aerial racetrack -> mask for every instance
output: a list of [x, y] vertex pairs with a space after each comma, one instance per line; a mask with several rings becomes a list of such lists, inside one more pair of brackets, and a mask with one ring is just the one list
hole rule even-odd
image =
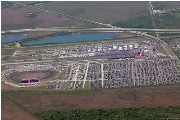
[[53, 76], [55, 76], [53, 75], [57, 72], [53, 70], [37, 70], [35, 71], [30, 71], [16, 72], [9, 75], [9, 78], [14, 81], [19, 81], [23, 79], [31, 79], [36, 78], [40, 80], [44, 80]]

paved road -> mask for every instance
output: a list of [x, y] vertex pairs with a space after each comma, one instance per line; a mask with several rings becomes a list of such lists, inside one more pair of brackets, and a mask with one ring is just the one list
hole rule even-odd
[[78, 65], [78, 69], [77, 67], [75, 75], [73, 79], [75, 81], [74, 85], [74, 89], [78, 78], [78, 73], [80, 66], [81, 65]]
[[87, 31], [94, 32], [92, 31], [97, 32], [103, 32], [101, 31], [107, 32], [111, 32], [111, 31], [115, 32], [118, 31], [116, 32], [121, 31], [134, 31], [149, 32], [180, 32], [180, 29], [154, 29], [138, 28], [72, 28], [56, 27], [52, 27], [50, 28], [43, 28], [27, 29], [23, 29], [13, 30], [1, 31], [1, 34], [9, 33], [13, 33], [28, 32], [41, 32], [39, 31], [44, 32], [49, 31], [56, 32], [60, 32], [65, 31], [74, 32]]
[[154, 20], [153, 11], [153, 6], [150, 0], [149, 2], [149, 9], [151, 16], [153, 24], [154, 30], [156, 27], [156, 25]]
[[86, 65], [86, 70], [84, 80], [83, 85], [83, 89], [85, 86], [85, 84], [87, 80], [87, 77], [89, 65], [90, 62], [88, 60], [88, 63]]
[[103, 63], [101, 63], [101, 68], [102, 80], [101, 78], [102, 82], [102, 87], [104, 87], [104, 74]]

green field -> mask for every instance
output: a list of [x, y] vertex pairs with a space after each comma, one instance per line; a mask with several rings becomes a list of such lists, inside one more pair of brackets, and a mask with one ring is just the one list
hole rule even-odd
[[[162, 14], [154, 15], [154, 19], [156, 27], [156, 28], [163, 29], [179, 29], [180, 27], [179, 20], [180, 22], [180, 14], [178, 13], [164, 13]], [[152, 20], [150, 15], [144, 15], [146, 16], [142, 16], [134, 18], [129, 19], [124, 21], [120, 21], [113, 24], [113, 25], [121, 27], [130, 28], [153, 28], [153, 25]]]
[[[31, 116], [41, 120], [72, 120], [70, 119], [77, 120], [110, 120], [157, 120], [165, 118], [169, 118], [180, 119], [180, 108], [178, 100], [179, 96], [179, 85], [163, 85], [161, 86], [134, 87], [132, 88], [108, 89], [92, 90], [65, 91], [50, 91], [42, 89], [32, 89], [28, 88], [23, 90], [7, 91], [2, 90], [2, 99], [6, 98], [9, 102], [13, 104], [19, 109], [27, 113]], [[6, 104], [2, 104], [3, 118], [5, 113], [4, 110], [7, 111]], [[12, 114], [14, 112], [9, 110], [8, 114]], [[11, 108], [8, 104], [9, 108]]]
[[[48, 10], [52, 10], [57, 12], [62, 13], [61, 15], [57, 15], [40, 11], [40, 10], [29, 9], [28, 7], [19, 7], [9, 6], [9, 3], [5, 3], [3, 2], [5, 9], [2, 9], [2, 30], [17, 29], [29, 28], [42, 27], [58, 27], [56, 26], [63, 27], [107, 27], [100, 24], [96, 24], [94, 21], [111, 24], [112, 23], [117, 21], [126, 19], [143, 15], [146, 15], [148, 12], [148, 2], [132, 2], [128, 1], [128, 2], [124, 1], [120, 2], [103, 2], [97, 1], [93, 2], [87, 1], [86, 2], [80, 1], [73, 2], [67, 1], [68, 2], [62, 1], [53, 1], [55, 2], [50, 2], [42, 3], [44, 7], [42, 8], [44, 9], [48, 11]], [[39, 2], [23, 2], [28, 5], [32, 5], [38, 7]], [[27, 17], [27, 16], [30, 12], [32, 13], [36, 13], [36, 17]], [[64, 16], [62, 14], [63, 14], [70, 15], [68, 16]], [[86, 19], [90, 21], [85, 21], [82, 19]], [[11, 14], [13, 14], [13, 18], [12, 16]], [[73, 17], [69, 17], [71, 16], [75, 16]]]
[[[12, 2], [3, 2], [2, 5], [3, 8], [2, 13], [2, 29], [4, 30], [8, 29], [33, 28], [38, 26], [41, 27], [64, 26], [62, 27], [105, 27], [105, 26], [91, 22], [95, 21], [103, 23], [112, 24], [121, 27], [126, 27], [149, 28], [153, 28], [149, 13], [149, 4], [147, 0], [146, 2], [140, 1], [107, 1], [103, 2], [97, 1], [72, 1], [54, 1], [52, 2], [24, 2], [24, 4], [37, 6], [36, 4], [42, 3], [44, 7], [43, 8], [47, 10], [51, 10], [62, 13], [61, 15], [54, 15], [50, 13], [48, 14], [41, 11], [37, 11], [23, 7], [16, 9], [12, 9]], [[180, 28], [180, 23], [179, 25], [180, 18], [179, 11], [180, 2], [176, 1], [164, 1], [162, 2], [156, 1], [152, 2], [154, 9], [165, 11], [168, 11], [174, 9], [178, 9], [164, 14], [158, 14], [154, 16], [157, 29], [158, 28]], [[32, 21], [31, 17], [25, 17], [30, 12], [34, 13], [38, 13], [36, 17]], [[7, 15], [11, 13], [14, 12], [14, 17], [13, 18]], [[71, 15], [69, 16], [62, 16], [62, 14]], [[85, 19], [90, 21], [85, 21], [79, 18]], [[53, 20], [60, 20], [58, 22]], [[14, 23], [12, 21], [18, 21]]]
[[8, 49], [3, 49], [2, 47], [1, 51], [1, 55], [13, 55], [15, 51], [15, 49], [10, 49], [12, 48]]
[[106, 2], [94, 1], [93, 2], [85, 1], [67, 2], [61, 1], [63, 2], [57, 1], [59, 2], [52, 2], [45, 5], [47, 9], [52, 9], [56, 11], [70, 15], [71, 15], [84, 18], [87, 19], [105, 23], [111, 23], [117, 21], [134, 17], [147, 14], [148, 12], [148, 2], [127, 1], [120, 1], [122, 2], [116, 1], [104, 1]]
[[80, 110], [62, 111], [52, 111], [36, 112], [35, 115], [36, 116], [40, 119], [47, 120], [88, 120], [151, 120], [170, 119], [179, 119], [180, 117], [180, 108], [179, 106], [175, 107], [169, 106], [171, 107], [151, 107], [133, 108], [115, 109], [98, 109], [84, 110]]
[[120, 27], [129, 28], [153, 28], [153, 23], [150, 15], [144, 15], [146, 16], [142, 16], [128, 19], [129, 20], [125, 20], [113, 23], [113, 25]]
[[[180, 10], [178, 5], [180, 4], [179, 2], [174, 2], [174, 4], [173, 4], [170, 2], [152, 2], [154, 10], [160, 10], [163, 12], [159, 14], [153, 14], [153, 16], [155, 24], [155, 28], [162, 29], [179, 29], [180, 27], [179, 20], [180, 22]], [[147, 14], [142, 16], [132, 17], [128, 19], [124, 20], [121, 20], [113, 23], [113, 25], [120, 27], [131, 28], [154, 28], [152, 18], [149, 11], [149, 13]]]

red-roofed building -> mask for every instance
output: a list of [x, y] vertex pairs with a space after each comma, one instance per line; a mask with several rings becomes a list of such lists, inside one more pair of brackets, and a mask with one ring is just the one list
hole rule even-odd
[[136, 56], [137, 59], [143, 59], [145, 57], [143, 56]]

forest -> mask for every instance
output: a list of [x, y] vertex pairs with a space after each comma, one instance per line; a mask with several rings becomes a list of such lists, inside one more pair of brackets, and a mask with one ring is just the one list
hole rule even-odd
[[36, 112], [35, 115], [38, 118], [44, 120], [151, 120], [170, 119], [179, 119], [180, 117], [180, 108], [178, 105], [177, 107], [173, 106], [168, 106], [170, 107], [147, 107], [135, 108], [137, 107], [129, 108], [125, 108], [107, 109], [98, 109], [84, 110], [78, 109], [80, 110], [68, 110], [54, 111], [50, 111]]

